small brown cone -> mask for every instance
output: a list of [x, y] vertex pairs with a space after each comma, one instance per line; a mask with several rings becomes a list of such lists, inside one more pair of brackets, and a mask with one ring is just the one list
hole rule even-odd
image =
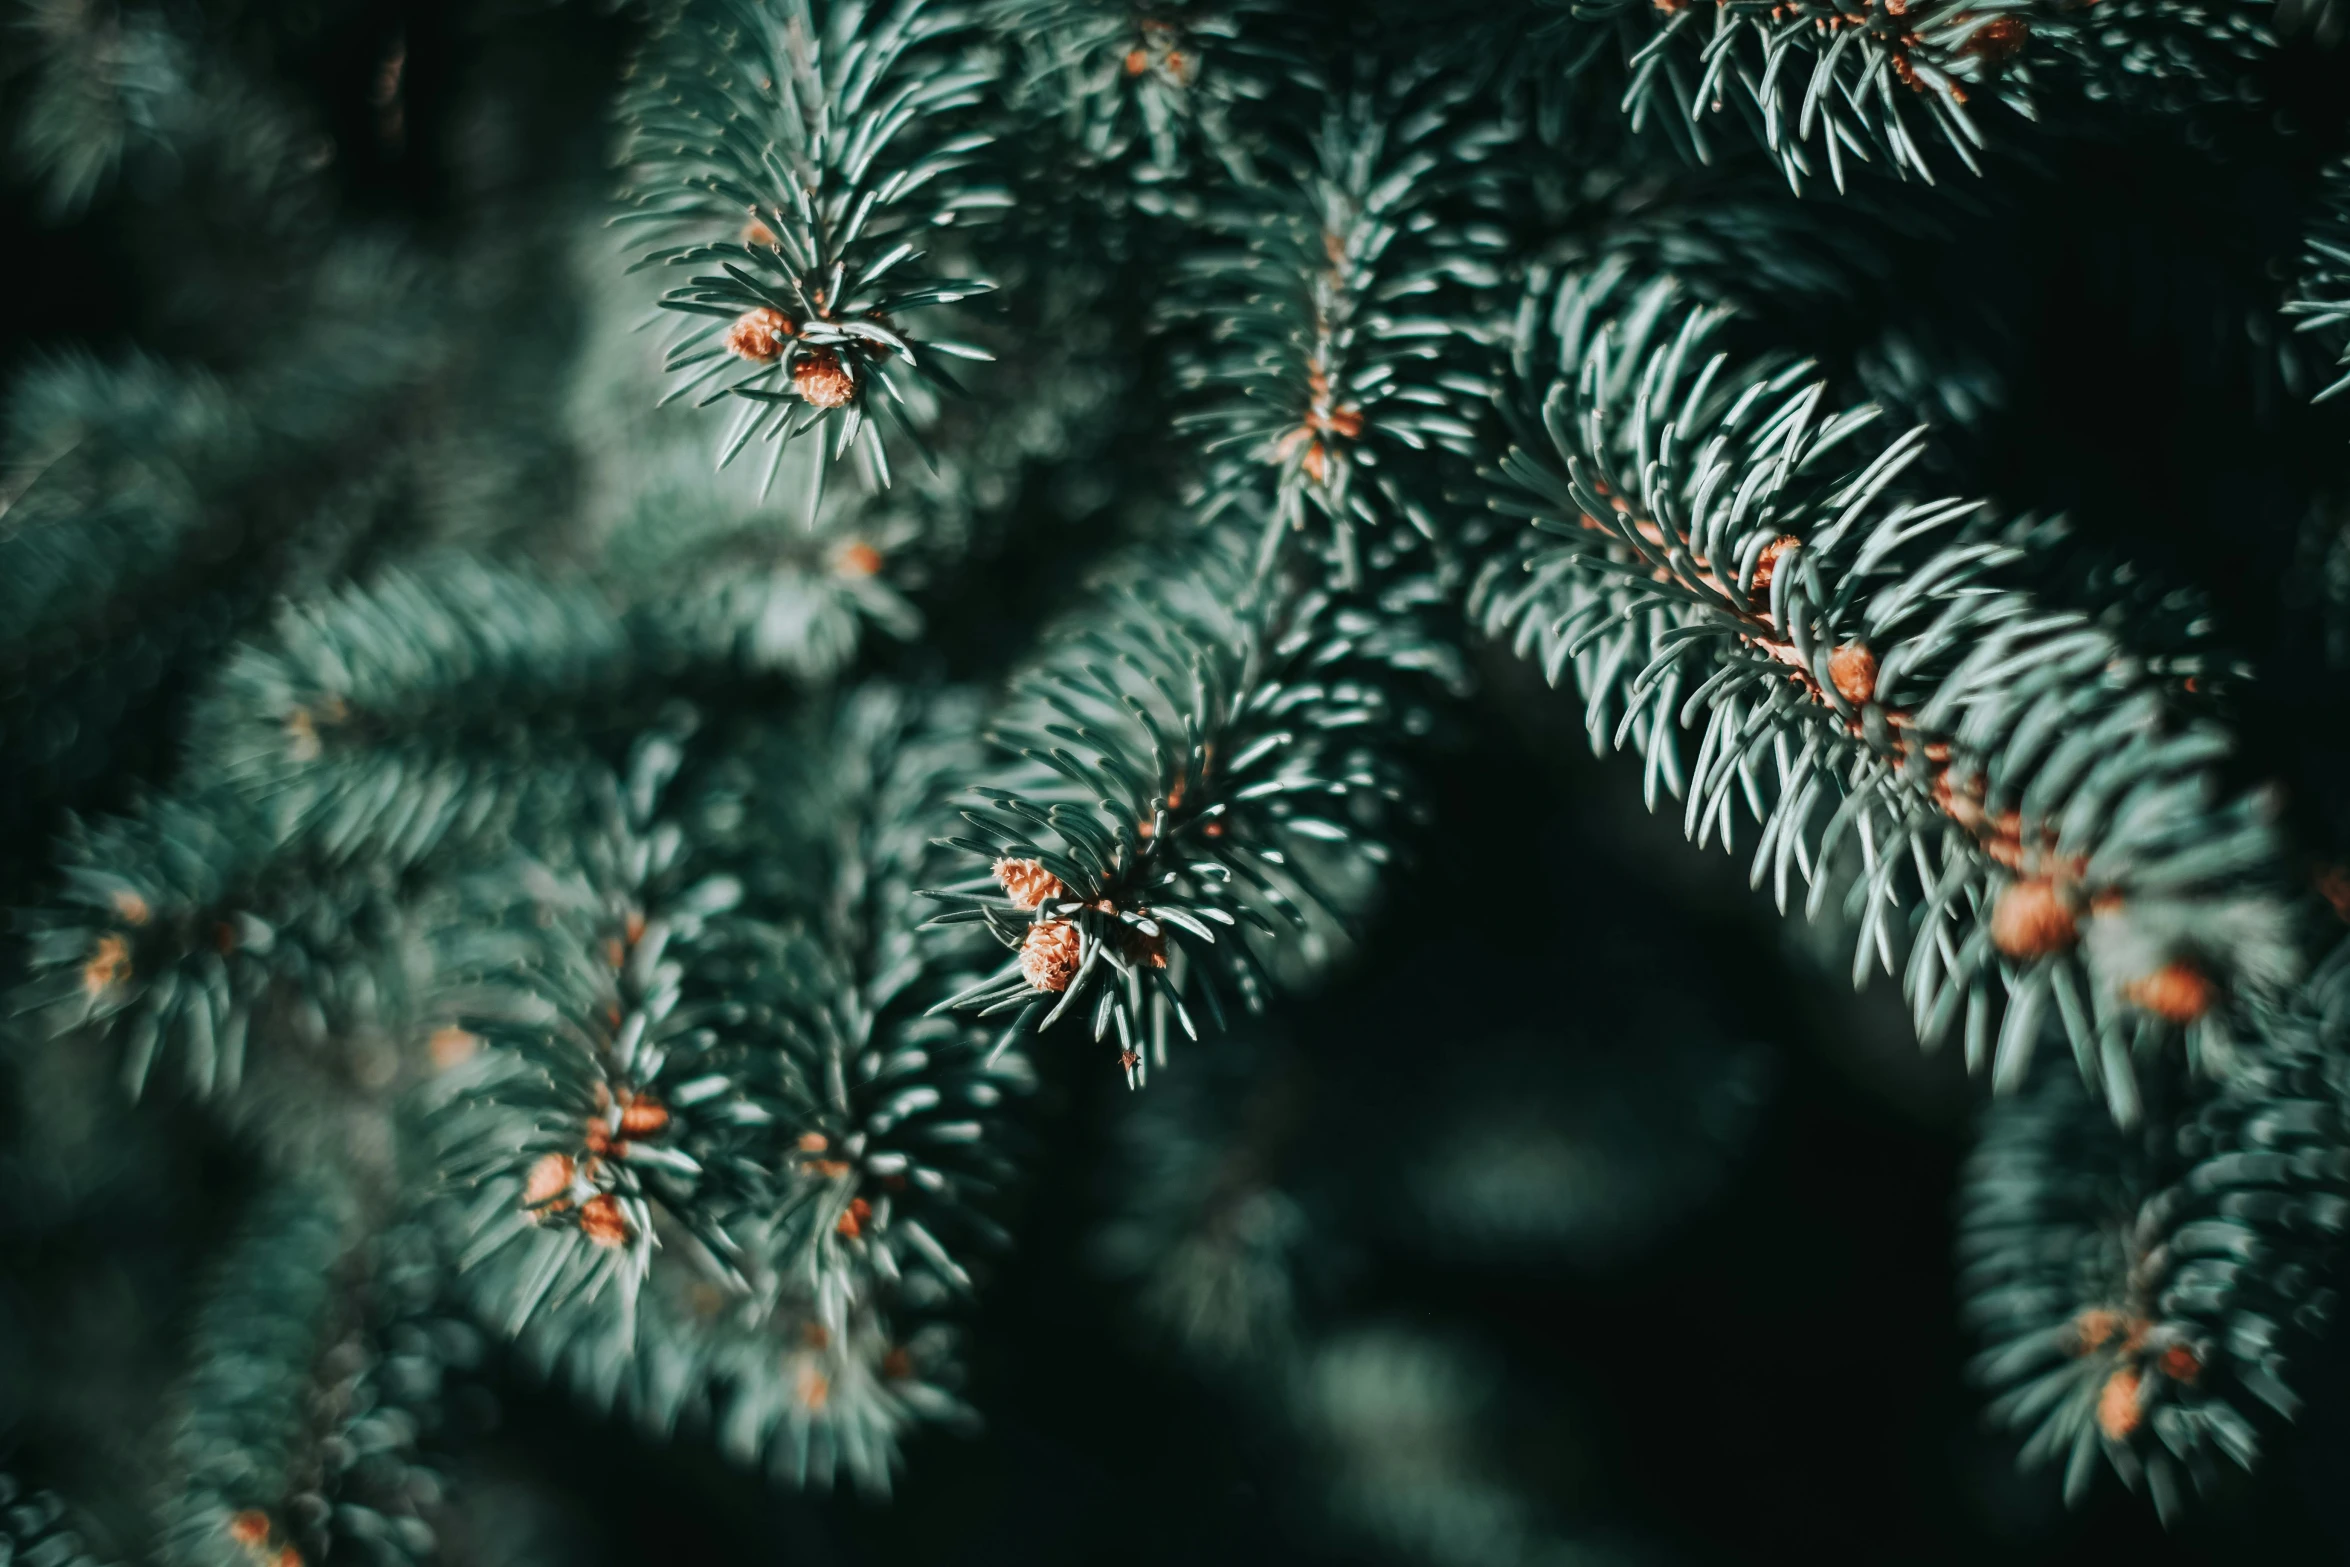
[[997, 859], [991, 869], [1016, 907], [1034, 911], [1046, 902], [1063, 896], [1063, 885], [1055, 875], [1034, 859]]
[[2189, 962], [2175, 961], [2123, 987], [2125, 998], [2145, 1011], [2176, 1024], [2190, 1023], [2207, 1013], [2217, 996], [2217, 986], [2202, 970]]
[[429, 1058], [436, 1071], [448, 1071], [471, 1059], [478, 1051], [480, 1043], [478, 1037], [462, 1027], [452, 1024], [437, 1028], [428, 1039], [427, 1049]]
[[2097, 1407], [2097, 1418], [2100, 1428], [2109, 1439], [2121, 1442], [2135, 1432], [2143, 1419], [2139, 1399], [2141, 1380], [2139, 1372], [2132, 1367], [2122, 1367], [2111, 1373], [2100, 1391]]
[[100, 938], [81, 972], [82, 989], [86, 995], [94, 1000], [131, 974], [131, 955], [128, 941], [119, 934], [109, 933]]
[[2199, 1359], [2190, 1348], [2182, 1344], [2174, 1344], [2164, 1351], [2157, 1364], [2164, 1375], [2175, 1381], [2192, 1384], [2199, 1377], [2202, 1366]]
[[2011, 882], [2001, 891], [1993, 907], [1989, 927], [1992, 942], [2003, 954], [2020, 959], [2038, 959], [2070, 947], [2078, 936], [2074, 916], [2050, 879], [2037, 878]]
[[1831, 681], [1838, 693], [1850, 704], [1863, 705], [1874, 699], [1878, 668], [1876, 656], [1864, 643], [1855, 641], [1840, 646], [1830, 655], [1829, 672]]
[[1024, 937], [1019, 962], [1023, 978], [1038, 991], [1064, 992], [1073, 980], [1081, 964], [1081, 944], [1077, 928], [1069, 921], [1053, 920], [1032, 926]]
[[649, 1094], [639, 1094], [626, 1101], [621, 1117], [620, 1130], [626, 1136], [639, 1138], [651, 1135], [663, 1129], [670, 1121], [670, 1114], [658, 1099]]
[[574, 1162], [570, 1156], [559, 1153], [548, 1153], [535, 1161], [528, 1172], [523, 1200], [524, 1207], [534, 1208], [553, 1203], [570, 1188], [574, 1175]]
[[834, 558], [835, 569], [840, 575], [854, 577], [870, 577], [876, 575], [884, 566], [884, 559], [880, 552], [870, 544], [862, 541], [854, 541], [843, 547]]
[[770, 363], [779, 357], [785, 339], [793, 335], [789, 319], [775, 309], [762, 306], [746, 312], [730, 325], [723, 339], [726, 349], [737, 356], [756, 363]]
[[803, 353], [794, 365], [792, 376], [794, 387], [807, 402], [818, 408], [833, 409], [847, 405], [855, 396], [856, 384], [853, 376], [835, 351], [818, 348]]
[[1961, 47], [1960, 53], [2001, 65], [2022, 53], [2029, 43], [2031, 31], [2029, 22], [2020, 16], [2006, 14], [1995, 17], [1977, 28]]
[[601, 1194], [589, 1200], [580, 1210], [580, 1228], [591, 1242], [606, 1249], [617, 1249], [626, 1245], [631, 1238], [631, 1226], [617, 1199], [609, 1194]]
[[2105, 1308], [2091, 1308], [2080, 1313], [2073, 1322], [2076, 1339], [2076, 1353], [2086, 1353], [2100, 1347], [2112, 1339], [2122, 1326], [2118, 1312]]
[[1767, 610], [1771, 588], [1780, 558], [1800, 542], [1792, 535], [1780, 535], [1764, 547], [1756, 561], [1749, 590], [1749, 600], [1758, 607]]

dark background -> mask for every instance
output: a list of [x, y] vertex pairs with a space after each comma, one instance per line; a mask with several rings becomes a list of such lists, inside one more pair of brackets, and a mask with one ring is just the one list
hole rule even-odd
[[[1431, 767], [1433, 823], [1354, 971], [1258, 1033], [1202, 1051], [1274, 1050], [1308, 1085], [1280, 1155], [1334, 1264], [1310, 1303], [1322, 1323], [1389, 1323], [1470, 1343], [1504, 1372], [1487, 1420], [1494, 1482], [1525, 1496], [1555, 1534], [1654, 1561], [2271, 1563], [2350, 1558], [2350, 1382], [2337, 1344], [2307, 1381], [2311, 1410], [2266, 1462], [2167, 1533], [2108, 1476], [2070, 1513], [2051, 1474], [2016, 1476], [2010, 1440], [1981, 1431], [1951, 1261], [1953, 1195], [1976, 1093], [1952, 1060], [1920, 1058], [1884, 977], [1861, 997], [1746, 885], [1743, 859], [1682, 847], [1677, 816], [1642, 810], [1636, 768], [1592, 759], [1573, 704], [1498, 657], [1456, 743]], [[2338, 146], [2344, 59], [2303, 51], [2272, 70], [2273, 111], [2226, 116], [2202, 147], [2148, 116], [2105, 138], [2041, 137], [1990, 186], [1884, 199], [1932, 204], [1936, 223], [1894, 243], [1882, 298], [1803, 324], [1833, 364], [1897, 306], [1990, 365], [2005, 405], [1949, 442], [1974, 484], [2012, 507], [2068, 510], [2086, 535], [2207, 596], [2221, 638], [2261, 672], [2248, 706], [2256, 766], [2286, 779], [2311, 842], [2336, 843], [2339, 715], [2315, 573], [2347, 431], [2279, 386], [2274, 348], [2243, 329], [2273, 303], [2319, 161]], [[729, 1471], [695, 1440], [655, 1446], [493, 1366], [466, 1401], [457, 1473], [478, 1483], [463, 1513], [487, 1556], [501, 1510], [532, 1513], [572, 1561], [1158, 1562], [1380, 1560], [1381, 1544], [1324, 1505], [1332, 1460], [1229, 1380], [1190, 1375], [1096, 1260], [1093, 1237], [1125, 1202], [1118, 1128], [1140, 1109], [1107, 1072], [1047, 1053], [1041, 1144], [1015, 1233], [972, 1326], [972, 1399], [985, 1433], [918, 1437], [894, 1502], [793, 1496]], [[447, 249], [523, 216], [543, 189], [593, 191], [603, 174], [609, 92], [634, 21], [577, 6], [527, 14], [418, 3], [223, 12], [236, 48], [308, 101], [332, 137], [341, 218]], [[1645, 1243], [1605, 1259], [1427, 1246], [1342, 1190], [1376, 1183], [1443, 1099], [1453, 1058], [1499, 1040], [1636, 1053], [1665, 1018], [1763, 1060], [1754, 1112]], [[110, 1231], [48, 1236], [9, 1259], [0, 1410], [32, 1467], [73, 1477], [72, 1435], [29, 1390], [62, 1337], [102, 1364], [109, 1291], [174, 1298], [233, 1209], [240, 1162], [168, 1105], [139, 1112], [174, 1141], [175, 1194], [114, 1213]], [[123, 199], [56, 225], [13, 185], [1, 195], [0, 368], [71, 343], [233, 362], [237, 349], [161, 308], [157, 237]], [[115, 807], [169, 766], [179, 686], [166, 680], [110, 773], [5, 823], [17, 861], [74, 809]], [[513, 107], [521, 155], [498, 183], [460, 177], [466, 108], [488, 93]], [[947, 587], [973, 601], [1011, 595], [1063, 539], [1008, 547]], [[93, 1407], [134, 1415], [159, 1351], [143, 1346], [90, 1384]], [[377, 84], [395, 46], [402, 55], [400, 133], [387, 136]], [[964, 630], [972, 658], [1005, 657], [986, 622]]]

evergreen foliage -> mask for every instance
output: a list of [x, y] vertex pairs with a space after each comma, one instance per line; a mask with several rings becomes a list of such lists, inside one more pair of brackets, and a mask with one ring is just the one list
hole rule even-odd
[[[466, 1455], [496, 1397], [541, 1379], [589, 1426], [607, 1418], [799, 1488], [892, 1489], [919, 1431], [985, 1421], [994, 1279], [1051, 1255], [1079, 1202], [1037, 1178], [1111, 1114], [1092, 1253], [1138, 1325], [1282, 1460], [1339, 1546], [1421, 1563], [1616, 1559], [1509, 1465], [1507, 1372], [1463, 1333], [1358, 1309], [1362, 1255], [1414, 1254], [1484, 1288], [1512, 1268], [1598, 1278], [1707, 1212], [1760, 1141], [1767, 1035], [1865, 1030], [1865, 1012], [1737, 994], [1721, 950], [1597, 909], [1590, 927], [1643, 943], [1644, 1008], [1584, 1023], [1590, 949], [1542, 975], [1543, 1004], [1586, 1038], [1572, 1055], [1370, 1018], [1335, 1067], [1285, 1040], [1337, 1029], [1379, 943], [1438, 930], [1446, 997], [1491, 999], [1514, 886], [1554, 906], [1590, 895], [1534, 848], [1440, 906], [1446, 774], [1528, 665], [1700, 849], [1739, 840], [1800, 961], [1856, 988], [1882, 968], [1922, 1049], [1950, 1046], [1982, 1104], [1958, 1215], [1957, 1286], [1989, 1419], [2080, 1504], [2109, 1467], [2170, 1525], [2260, 1467], [2324, 1386], [2350, 1195], [2350, 896], [2315, 702], [2342, 674], [2293, 662], [2339, 630], [2281, 558], [2337, 555], [2350, 349], [2350, 123], [2298, 82], [2336, 19], [2253, 0], [1526, 1], [1460, 17], [1267, 0], [662, 0], [377, 37], [330, 6], [11, 3], [0, 51], [14, 215], [43, 244], [122, 256], [110, 307], [19, 327], [0, 451], [0, 880], [20, 913], [5, 950], [11, 1235], [55, 1238], [172, 1146], [219, 1164], [183, 1239], [208, 1261], [144, 1319], [184, 1367], [93, 1531], [148, 1560], [239, 1567], [566, 1554], [558, 1535], [485, 1530]], [[2155, 148], [2156, 168], [2245, 169], [2275, 223], [2096, 303], [2115, 382], [2168, 330], [2229, 418], [2157, 452], [2035, 424], [2025, 337], [2083, 304], [2041, 276], [2077, 262], [2060, 186]], [[0, 1566], [88, 1560], [61, 1503], [0, 1476]], [[2145, 469], [2212, 525], [2185, 558], [2131, 510]], [[575, 37], [626, 62], [528, 86], [523, 36]], [[102, 1467], [30, 1418], [28, 1472]], [[359, 92], [319, 32], [375, 50]], [[388, 185], [431, 159], [445, 211]], [[1105, 1054], [1137, 1096], [1102, 1112]], [[2283, 321], [2335, 363], [2313, 379]]]

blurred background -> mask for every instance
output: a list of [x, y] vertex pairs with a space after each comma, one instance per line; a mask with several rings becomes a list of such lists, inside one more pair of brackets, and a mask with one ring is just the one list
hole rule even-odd
[[[919, 1435], [894, 1500], [794, 1495], [733, 1471], [696, 1440], [661, 1446], [575, 1408], [486, 1351], [452, 1391], [453, 1560], [512, 1562], [1629, 1564], [1738, 1562], [2275, 1563], [2350, 1558], [2350, 1376], [2335, 1358], [2310, 1377], [2310, 1413], [2266, 1465], [2169, 1532], [2111, 1482], [2075, 1512], [1981, 1425], [1951, 1268], [1953, 1192], [1978, 1095], [1953, 1058], [1921, 1056], [1888, 982], [1853, 995], [1840, 942], [1778, 918], [1733, 856], [1687, 850], [1677, 820], [1642, 808], [1636, 771], [1591, 758], [1576, 708], [1498, 656], [1430, 783], [1436, 822], [1357, 962], [1325, 992], [1182, 1057], [1144, 1095], [1044, 1056], [1031, 1173], [970, 1336], [978, 1431]], [[586, 7], [252, 0], [188, 15], [313, 126], [300, 151], [325, 193], [276, 232], [237, 206], [235, 125], [191, 159], [133, 158], [68, 201], [81, 146], [27, 146], [37, 58], [61, 36], [121, 49], [91, 0], [11, 0], [1, 45], [15, 165], [0, 195], [0, 372], [143, 351], [237, 378], [306, 375], [286, 324], [318, 315], [302, 257], [327, 233], [393, 258], [345, 267], [349, 328], [390, 353], [409, 324], [435, 375], [385, 374], [384, 427], [433, 431], [414, 469], [372, 479], [346, 535], [284, 554], [268, 513], [338, 485], [333, 451], [266, 473], [199, 563], [117, 614], [203, 621], [215, 646], [252, 627], [277, 591], [432, 536], [473, 545], [561, 533], [589, 489], [591, 461], [544, 431], [480, 452], [575, 397], [596, 347], [578, 237], [608, 195], [609, 103], [637, 18]], [[2234, 526], [2277, 480], [2268, 373], [2176, 312], [2177, 282], [2233, 265], [2291, 228], [2281, 200], [2169, 145], [2050, 147], [2029, 194], [1903, 250], [1920, 295], [1959, 299], [1996, 264], [2004, 327], [1979, 343], [2014, 396], [1967, 437], [2006, 487], [2204, 586], [2232, 631], [2304, 657], [2304, 729], [2333, 728], [2323, 579], [2330, 525]], [[138, 1447], [169, 1387], [192, 1296], [250, 1178], [242, 1154], [168, 1098], [82, 1130], [109, 1157], [69, 1207], [51, 1203], [13, 1163], [0, 1190], [0, 1448], [90, 1511], [95, 1539], [154, 1460]], [[4, 678], [81, 721], [9, 734], [0, 773], [0, 895], [29, 904], [66, 813], [116, 809], [169, 769], [193, 660], [96, 669], [58, 645], [16, 651]], [[1044, 563], [1092, 548], [1107, 491], [1043, 469], [1001, 504], [1034, 524], [980, 541], [952, 583], [923, 597], [935, 659], [977, 678], [1020, 649], [1022, 584]], [[109, 67], [125, 92], [86, 134], [142, 135], [135, 49]], [[2261, 627], [2254, 608], [2299, 570], [2304, 613]], [[2045, 209], [2070, 210], [2066, 249], [2030, 254]], [[15, 1122], [54, 1113], [19, 1076], [5, 1086]], [[2287, 105], [2323, 104], [2327, 81], [2284, 82]], [[1059, 432], [1079, 459], [1116, 431]], [[186, 411], [156, 414], [154, 441], [179, 439]]]

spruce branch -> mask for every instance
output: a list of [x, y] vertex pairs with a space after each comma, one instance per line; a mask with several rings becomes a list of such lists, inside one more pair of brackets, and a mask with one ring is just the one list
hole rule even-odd
[[[1921, 1039], [1931, 1046], [1962, 1026], [1968, 1063], [2019, 1084], [2051, 1014], [2122, 1121], [2137, 1111], [2132, 1064], [2178, 1034], [2202, 1068], [2221, 1072], [2299, 967], [2299, 917], [2267, 797], [2222, 785], [2229, 735], [2178, 708], [2170, 683], [2101, 623], [2005, 584], [2020, 555], [1963, 500], [1914, 498], [1904, 478], [1923, 450], [1924, 431], [1873, 440], [1874, 408], [1833, 409], [1811, 365], [1780, 355], [1741, 362], [1712, 345], [1725, 313], [1684, 304], [1670, 280], [1634, 288], [1608, 273], [1566, 276], [1530, 306], [1518, 362], [1533, 388], [1503, 470], [1516, 489], [1496, 505], [1533, 519], [1547, 538], [1514, 578], [1507, 558], [1489, 565], [1474, 595], [1484, 622], [1558, 682], [1572, 668], [1595, 749], [1632, 743], [1644, 758], [1646, 798], [1684, 797], [1690, 837], [1729, 843], [1741, 805], [1761, 825], [1752, 876], [1771, 880], [1781, 909], [1799, 875], [1815, 916], [1839, 887], [1856, 930], [1855, 983], [1876, 963], [1899, 973]], [[1684, 760], [1679, 730], [1703, 726], [1696, 758]]]
[[[663, 296], [661, 306], [687, 317], [666, 364], [678, 378], [668, 396], [738, 404], [719, 459], [729, 463], [755, 439], [770, 442], [769, 484], [791, 438], [818, 430], [832, 461], [856, 452], [879, 484], [890, 479], [882, 419], [919, 447], [917, 392], [957, 388], [941, 359], [989, 359], [985, 349], [918, 330], [912, 318], [989, 290], [989, 282], [937, 272], [926, 247], [1010, 201], [980, 174], [976, 158], [990, 139], [974, 113], [992, 72], [970, 49], [969, 17], [953, 6], [906, 0], [884, 9], [852, 0], [793, 0], [777, 6], [717, 0], [682, 12], [651, 44], [628, 99], [636, 204], [626, 220], [648, 225], [663, 243], [638, 265], [707, 268]], [[810, 467], [811, 484], [821, 484], [825, 464]]]
[[2069, 1072], [2050, 1064], [2025, 1089], [1992, 1104], [1963, 1191], [1960, 1248], [1966, 1311], [1985, 1343], [1974, 1374], [1995, 1395], [1991, 1419], [2026, 1436], [2023, 1463], [2064, 1463], [2067, 1501], [2082, 1499], [2102, 1458], [2134, 1489], [2143, 1484], [2166, 1523], [2181, 1512], [2187, 1482], [2205, 1490], [2220, 1458], [2250, 1470], [2259, 1457], [2264, 1427], [2302, 1407], [2292, 1384], [2334, 1309], [2339, 1238], [2350, 1223], [2350, 1128], [2343, 1123], [2342, 1033], [2348, 954], [2339, 949], [2266, 1033], [2272, 1044], [2223, 1083], [2181, 1084], [2135, 1128], [2117, 1128]]
[[279, 849], [304, 851], [332, 865], [366, 857], [398, 867], [417, 863], [449, 842], [514, 827], [531, 787], [547, 777], [548, 729], [574, 731], [635, 672], [627, 629], [601, 596], [588, 589], [458, 555], [382, 572], [373, 583], [286, 604], [269, 636], [238, 651], [197, 706], [190, 741], [190, 783], [237, 792], [265, 811]]
[[1449, 198], [1457, 204], [1502, 131], [1471, 110], [1467, 80], [1407, 71], [1357, 92], [1327, 95], [1309, 153], [1287, 179], [1244, 191], [1214, 225], [1229, 242], [1191, 262], [1173, 314], [1206, 339], [1181, 372], [1198, 405], [1178, 422], [1217, 457], [1270, 469], [1276, 497], [1257, 559], [1268, 570], [1286, 535], [1322, 528], [1341, 589], [1361, 585], [1363, 537], [1379, 540], [1382, 555], [1411, 547], [1388, 535], [1405, 526], [1433, 540], [1440, 497], [1411, 458], [1440, 450], [1468, 453], [1476, 430], [1467, 413], [1492, 395], [1480, 353], [1463, 362], [1481, 299], [1499, 282], [1499, 232], [1487, 224], [1436, 222]]
[[2320, 348], [2333, 351], [2335, 378], [2314, 394], [2312, 401], [2326, 401], [2350, 387], [2350, 158], [2332, 163], [2324, 173], [2313, 213], [2303, 240], [2299, 274], [2292, 298], [2283, 305], [2283, 314], [2296, 319], [2296, 332], [2313, 335]]
[[1974, 174], [1987, 141], [1971, 106], [1979, 95], [2030, 117], [2034, 70], [2047, 45], [2035, 36], [2060, 8], [2034, 0], [1929, 0], [1865, 5], [1856, 13], [1812, 0], [1782, 5], [1753, 0], [1608, 0], [1576, 2], [1561, 28], [1590, 27], [1589, 51], [1597, 52], [1602, 26], [1621, 38], [1628, 73], [1621, 104], [1635, 130], [1656, 123], [1703, 162], [1714, 156], [1707, 121], [1733, 103], [1797, 191], [1822, 161], [1837, 190], [1846, 188], [1847, 160], [1882, 161], [1898, 176], [1933, 180], [1930, 150], [1943, 146]]
[[164, 1058], [176, 1056], [184, 1084], [200, 1099], [238, 1094], [256, 1053], [287, 1048], [332, 1062], [356, 1087], [381, 1089], [374, 1063], [354, 1045], [398, 1024], [416, 978], [415, 949], [398, 886], [366, 872], [334, 873], [275, 859], [273, 834], [250, 804], [234, 794], [158, 798], [123, 820], [75, 828], [68, 841], [63, 887], [53, 903], [31, 917], [26, 978], [15, 997], [15, 1011], [37, 1013], [51, 1033], [82, 1031], [120, 1041], [123, 1082], [136, 1096]]
[[1403, 578], [1381, 602], [1255, 574], [1245, 533], [1261, 522], [1236, 498], [1220, 523], [1171, 556], [1143, 555], [1017, 680], [996, 736], [1022, 763], [961, 813], [973, 832], [948, 842], [987, 863], [985, 871], [933, 895], [957, 905], [941, 922], [979, 922], [1015, 954], [990, 978], [940, 1005], [1014, 1016], [1011, 1038], [1074, 1016], [1100, 1041], [1116, 1026], [1121, 1063], [1135, 1085], [1163, 1062], [1171, 1028], [1198, 1037], [1197, 1005], [1220, 1027], [1230, 1006], [1257, 1011], [1268, 994], [1266, 943], [1300, 939], [1299, 977], [1328, 963], [1408, 817], [1410, 792], [1391, 747], [1432, 727], [1428, 691], [1460, 680], [1455, 651], [1424, 628], [1435, 591], [1423, 577]]
[[268, 1188], [256, 1201], [195, 1326], [196, 1350], [172, 1445], [179, 1486], [164, 1523], [160, 1558], [179, 1567], [235, 1567], [333, 1559], [405, 1567], [430, 1558], [440, 1482], [419, 1455], [419, 1440], [436, 1418], [443, 1371], [473, 1353], [465, 1331], [435, 1314], [438, 1268], [420, 1231], [399, 1225], [379, 1238], [368, 1233], [371, 1204], [327, 1171]]
[[970, 705], [872, 689], [775, 733], [716, 737], [703, 764], [682, 729], [648, 735], [567, 871], [525, 866], [503, 877], [513, 914], [484, 918], [502, 894], [486, 884], [452, 936], [450, 1071], [430, 1089], [444, 1191], [469, 1291], [493, 1326], [596, 1402], [627, 1408], [664, 1435], [688, 1418], [710, 1418], [724, 1448], [796, 1481], [886, 1487], [898, 1432], [912, 1420], [953, 1418], [951, 1332], [933, 1319], [974, 1286], [960, 1248], [1001, 1243], [987, 1209], [1010, 1175], [1002, 1121], [1027, 1081], [1023, 1060], [990, 1051], [985, 1032], [922, 1011], [976, 969], [964, 934], [920, 931], [908, 918], [910, 884], [933, 858], [920, 829], [971, 766]]
[[[566, 837], [577, 863], [552, 865], [524, 858], [471, 887], [440, 964], [451, 1020], [435, 1038], [453, 1063], [428, 1094], [439, 1174], [466, 1204], [457, 1266], [504, 1334], [518, 1335], [535, 1315], [616, 1290], [625, 1322], [655, 1246], [655, 1208], [716, 1260], [722, 1281], [735, 1282], [727, 1220], [759, 1195], [761, 1171], [752, 1139], [772, 1115], [744, 1082], [773, 1044], [764, 1010], [726, 999], [726, 982], [787, 961], [772, 933], [727, 919], [743, 896], [739, 878], [693, 864], [685, 835], [659, 812], [684, 752], [676, 736], [656, 731], [640, 741], [625, 778], [607, 778], [591, 798], [584, 829]], [[735, 1012], [735, 1029], [714, 1027]]]
[[2128, 0], [2119, 8], [2057, 0], [1872, 0], [1853, 11], [1822, 0], [1549, 0], [1569, 15], [1554, 25], [1563, 31], [1589, 30], [1570, 56], [1570, 70], [1590, 61], [1611, 31], [1620, 39], [1627, 75], [1620, 106], [1636, 130], [1653, 123], [1702, 163], [1715, 157], [1708, 121], [1734, 107], [1798, 193], [1824, 162], [1831, 184], [1843, 191], [1851, 162], [1882, 164], [1897, 176], [1934, 182], [1934, 157], [1943, 150], [1977, 176], [1990, 141], [1976, 116], [1985, 101], [2035, 120], [2047, 88], [2060, 84], [2068, 97], [2130, 100], [2165, 110], [2246, 97], [2245, 66], [2275, 46], [2264, 0]]
[[97, 1559], [88, 1552], [79, 1533], [72, 1526], [68, 1507], [52, 1491], [27, 1491], [13, 1476], [0, 1472], [0, 1549], [5, 1549], [8, 1561], [32, 1567], [97, 1567]]
[[1012, 92], [1014, 103], [1056, 119], [1080, 159], [1099, 165], [1124, 165], [1144, 188], [1182, 180], [1199, 152], [1215, 158], [1235, 180], [1251, 181], [1255, 173], [1255, 154], [1233, 124], [1236, 111], [1265, 99], [1296, 66], [1257, 35], [1275, 18], [1274, 8], [1254, 0], [1226, 6], [1183, 0], [1137, 5], [1125, 0], [993, 0], [982, 13], [986, 23], [1018, 51], [1023, 67]]

